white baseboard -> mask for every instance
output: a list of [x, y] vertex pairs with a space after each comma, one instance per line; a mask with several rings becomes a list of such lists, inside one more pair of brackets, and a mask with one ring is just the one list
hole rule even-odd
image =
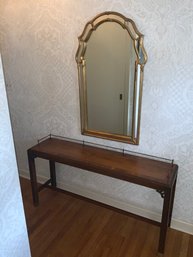
[[[123, 201], [117, 200], [105, 194], [86, 189], [80, 186], [75, 185], [71, 184], [67, 184], [63, 182], [57, 182], [57, 187], [65, 190], [85, 197], [114, 207], [132, 213], [139, 215], [143, 217], [157, 221], [161, 221], [161, 215], [157, 213], [131, 205]], [[173, 228], [180, 231], [193, 235], [193, 225], [176, 219], [172, 219], [171, 226]], [[28, 171], [20, 170], [20, 176], [29, 179], [29, 173]], [[43, 176], [37, 176], [38, 182], [43, 183], [48, 180], [48, 178]]]

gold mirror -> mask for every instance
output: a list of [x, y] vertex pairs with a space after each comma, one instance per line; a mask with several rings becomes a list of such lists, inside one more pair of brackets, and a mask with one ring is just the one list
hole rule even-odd
[[143, 44], [143, 36], [138, 30], [134, 22], [120, 14], [115, 12], [106, 12], [97, 16], [87, 23], [79, 39], [79, 46], [76, 55], [76, 59], [78, 67], [80, 91], [81, 123], [82, 134], [90, 136], [93, 136], [135, 144], [139, 144], [140, 118], [142, 92], [143, 72], [144, 66], [147, 60], [147, 56]]

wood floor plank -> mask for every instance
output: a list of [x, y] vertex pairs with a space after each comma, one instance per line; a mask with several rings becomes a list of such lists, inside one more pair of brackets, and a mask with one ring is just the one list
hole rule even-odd
[[192, 257], [193, 255], [193, 237], [192, 235], [189, 239], [188, 250], [187, 257]]
[[189, 256], [188, 255], [188, 249], [190, 238], [187, 234], [184, 233], [182, 236], [181, 247], [179, 257]]
[[145, 242], [142, 248], [141, 249], [140, 257], [147, 257], [145, 256], [151, 257], [155, 257], [157, 254], [157, 249], [159, 237], [159, 228], [156, 226], [149, 225], [148, 228], [148, 230], [145, 236]]
[[[153, 225], [126, 215], [82, 199], [66, 194], [49, 189], [45, 189], [41, 192], [40, 203], [39, 207], [34, 207], [32, 201], [30, 182], [25, 179], [21, 179], [21, 185], [27, 224], [30, 242], [32, 257], [156, 257], [159, 235], [159, 227]], [[193, 236], [188, 234], [177, 231], [173, 229], [169, 229], [164, 257], [193, 257]]]

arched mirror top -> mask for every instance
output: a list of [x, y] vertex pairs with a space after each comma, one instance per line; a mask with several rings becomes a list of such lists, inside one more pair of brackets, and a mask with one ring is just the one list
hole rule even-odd
[[139, 32], [136, 26], [134, 21], [117, 12], [112, 12], [108, 11], [110, 12], [105, 12], [98, 15], [86, 24], [84, 29], [82, 33], [79, 37], [79, 46], [76, 55], [76, 59], [77, 63], [81, 63], [85, 54], [87, 43], [93, 31], [97, 29], [98, 26], [105, 22], [115, 22], [119, 24], [125, 29], [127, 30], [131, 38], [133, 39], [135, 51], [138, 58], [138, 63], [142, 65], [144, 65], [147, 61], [147, 55], [143, 45], [143, 39], [144, 35]]

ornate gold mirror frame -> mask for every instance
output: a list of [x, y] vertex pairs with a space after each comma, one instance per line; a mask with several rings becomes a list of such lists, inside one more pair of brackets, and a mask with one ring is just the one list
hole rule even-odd
[[[85, 135], [98, 137], [107, 139], [120, 141], [132, 144], [139, 144], [140, 122], [141, 104], [142, 96], [142, 92], [143, 74], [144, 66], [147, 60], [147, 55], [144, 48], [143, 43], [143, 36], [138, 30], [133, 20], [127, 18], [120, 14], [116, 12], [105, 12], [100, 14], [93, 19], [87, 23], [82, 33], [79, 37], [79, 46], [76, 55], [76, 60], [78, 69], [80, 96], [81, 125], [81, 132]], [[103, 131], [88, 128], [88, 113], [87, 76], [87, 65], [85, 57], [89, 41], [94, 31], [100, 26], [104, 23], [110, 23], [108, 22], [119, 24], [123, 29], [127, 31], [128, 35], [132, 41], [132, 46], [136, 55], [136, 57], [133, 68], [134, 72], [133, 77], [134, 75], [133, 92], [133, 96], [131, 104], [132, 105], [131, 130], [131, 134], [120, 134]]]

